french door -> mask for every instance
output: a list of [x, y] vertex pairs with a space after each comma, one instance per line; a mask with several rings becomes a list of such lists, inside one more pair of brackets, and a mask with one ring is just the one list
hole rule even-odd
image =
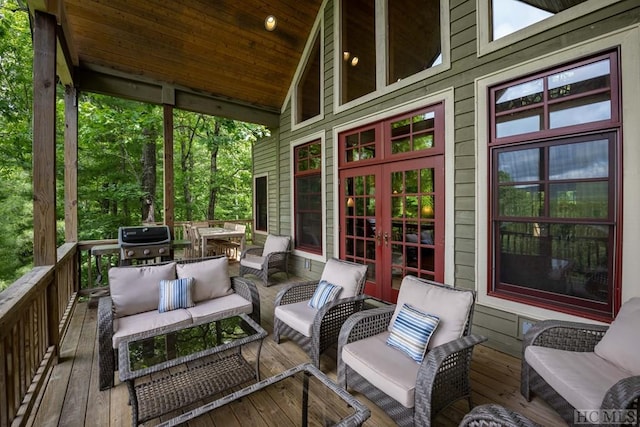
[[396, 302], [402, 278], [408, 274], [443, 282], [444, 274], [444, 155], [437, 155], [415, 159], [398, 161], [341, 170], [340, 175], [340, 258], [369, 265], [366, 293], [386, 301]]

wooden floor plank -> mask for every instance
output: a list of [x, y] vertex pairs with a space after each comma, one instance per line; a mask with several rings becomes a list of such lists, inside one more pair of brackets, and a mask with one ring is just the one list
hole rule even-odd
[[75, 356], [79, 342], [87, 310], [87, 304], [77, 304], [71, 319], [69, 327], [60, 346], [59, 362], [53, 369], [44, 393], [34, 421], [34, 425], [40, 427], [53, 427], [58, 426], [59, 420], [66, 397], [66, 391], [72, 369]]
[[[97, 383], [98, 370], [95, 333], [96, 323], [96, 309], [88, 307], [87, 303], [79, 303], [74, 311], [69, 329], [61, 347], [61, 359], [53, 371], [34, 422], [36, 426], [88, 425], [100, 427], [131, 427], [131, 412], [126, 385], [119, 382], [116, 375], [115, 386], [109, 391], [99, 391]], [[497, 403], [521, 413], [543, 426], [561, 426], [566, 425], [552, 409], [537, 397], [528, 403], [519, 393], [520, 375], [520, 360], [485, 346], [477, 346], [474, 351], [471, 369], [472, 398], [474, 404]], [[207, 414], [189, 423], [188, 427], [221, 426], [266, 426], [287, 427], [287, 420], [294, 420], [293, 425], [298, 425], [299, 410], [294, 390], [281, 391], [274, 388], [263, 395], [256, 395], [248, 398], [250, 405], [231, 405], [216, 411], [214, 416]], [[291, 276], [287, 282], [284, 274], [270, 278], [273, 286], [264, 287], [258, 279], [248, 276], [258, 286], [261, 302], [261, 324], [270, 333], [263, 343], [260, 358], [260, 372], [263, 379], [310, 360], [308, 356], [294, 343], [284, 338], [279, 345], [273, 341], [273, 305], [277, 292], [289, 283], [299, 280]], [[455, 427], [469, 410], [467, 401], [459, 401], [447, 409], [434, 420], [434, 426]], [[371, 409], [372, 417], [364, 423], [365, 427], [384, 427], [393, 425], [391, 419], [363, 396], [353, 393], [364, 404]], [[332, 380], [336, 380], [336, 358], [334, 349], [321, 356], [321, 369]], [[258, 348], [256, 342], [242, 349], [248, 360], [255, 360]], [[145, 426], [155, 425], [167, 416], [148, 422]], [[237, 274], [237, 265], [230, 264], [230, 274]], [[198, 406], [202, 401], [180, 411], [184, 412]], [[83, 413], [85, 418], [80, 419], [75, 413]]]
[[59, 424], [63, 426], [81, 425], [85, 423], [87, 403], [89, 392], [90, 381], [92, 369], [93, 355], [96, 339], [96, 328], [97, 310], [87, 310], [76, 352], [64, 403], [61, 414]]

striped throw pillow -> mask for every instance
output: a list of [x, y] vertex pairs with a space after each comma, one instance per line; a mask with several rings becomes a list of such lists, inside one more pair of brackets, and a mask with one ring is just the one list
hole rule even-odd
[[192, 298], [193, 277], [190, 277], [171, 280], [160, 280], [160, 294], [158, 311], [162, 313], [180, 308], [185, 308], [192, 307], [195, 305]]
[[436, 328], [439, 322], [439, 317], [421, 311], [410, 305], [405, 303], [400, 310], [392, 327], [388, 338], [386, 342], [389, 345], [402, 351], [418, 363], [421, 363], [424, 357], [428, 343]]
[[335, 299], [342, 289], [341, 286], [334, 285], [326, 281], [321, 280], [318, 285], [311, 299], [309, 300], [308, 305], [313, 308], [320, 309], [327, 303]]

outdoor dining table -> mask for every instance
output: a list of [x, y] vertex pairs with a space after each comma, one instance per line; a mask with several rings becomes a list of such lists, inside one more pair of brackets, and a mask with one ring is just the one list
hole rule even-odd
[[241, 240], [241, 251], [244, 247], [244, 242], [245, 232], [243, 231], [234, 230], [220, 227], [198, 227], [197, 230], [201, 240], [201, 254], [207, 254], [207, 247], [209, 240], [219, 239], [222, 240], [228, 240], [236, 238]]

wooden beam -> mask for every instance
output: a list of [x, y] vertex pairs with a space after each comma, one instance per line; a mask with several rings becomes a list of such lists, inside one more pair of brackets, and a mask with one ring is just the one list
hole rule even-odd
[[173, 106], [168, 104], [163, 104], [163, 111], [164, 115], [163, 126], [164, 141], [163, 148], [163, 157], [164, 161], [163, 170], [164, 196], [164, 224], [168, 226], [173, 238], [173, 229], [175, 218], [175, 208], [174, 201], [175, 197], [174, 184], [174, 141], [173, 132], [174, 128], [173, 119]]
[[65, 201], [65, 242], [78, 242], [78, 133], [78, 111], [77, 92], [75, 88], [71, 86], [65, 86], [65, 146], [64, 154], [65, 166], [65, 177], [64, 181], [65, 191], [64, 197]]
[[34, 266], [55, 265], [57, 260], [56, 241], [56, 154], [55, 150], [56, 138], [56, 23], [55, 16], [36, 11], [34, 19], [33, 47], [34, 51], [33, 69], [33, 178], [34, 262]]
[[87, 92], [93, 92], [128, 99], [159, 105], [166, 103], [172, 103], [175, 108], [252, 123], [262, 124], [271, 128], [279, 127], [280, 113], [271, 109], [245, 104], [203, 93], [197, 93], [183, 87], [174, 87], [173, 102], [167, 102], [167, 85], [138, 76], [134, 76], [103, 68], [91, 70], [85, 68], [76, 71], [76, 78], [80, 90]]

